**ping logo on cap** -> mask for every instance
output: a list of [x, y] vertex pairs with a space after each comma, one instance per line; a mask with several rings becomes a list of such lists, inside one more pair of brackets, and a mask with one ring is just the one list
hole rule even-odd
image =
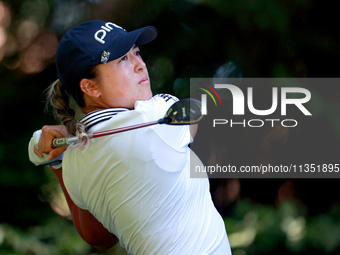
[[101, 63], [106, 64], [107, 64], [109, 58], [111, 53], [109, 52], [111, 51], [104, 50], [101, 55]]
[[104, 26], [101, 26], [101, 29], [97, 31], [96, 32], [94, 35], [95, 40], [103, 44], [105, 44], [104, 38], [106, 37], [107, 32], [111, 32], [113, 30], [113, 26], [114, 27], [125, 30], [121, 27], [111, 22], [107, 22]]

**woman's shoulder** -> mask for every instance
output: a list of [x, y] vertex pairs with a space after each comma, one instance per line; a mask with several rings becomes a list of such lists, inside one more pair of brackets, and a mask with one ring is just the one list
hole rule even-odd
[[147, 120], [152, 120], [156, 119], [163, 118], [170, 106], [177, 101], [178, 101], [178, 98], [169, 94], [158, 94], [154, 96], [151, 99], [143, 101], [137, 101], [135, 105], [135, 111], [140, 112], [141, 112], [146, 119]]
[[179, 100], [178, 98], [172, 95], [168, 94], [158, 94], [154, 96], [151, 99], [143, 101], [137, 101], [135, 105], [135, 109], [138, 110], [148, 110], [152, 109], [153, 111], [157, 110], [155, 108], [159, 109], [163, 111], [164, 111], [165, 108], [166, 110], [173, 104]]
[[171, 104], [178, 101], [179, 99], [176, 97], [172, 95], [163, 93], [159, 93], [161, 94], [156, 94], [153, 98], [153, 99], [158, 100], [165, 103], [171, 103]]

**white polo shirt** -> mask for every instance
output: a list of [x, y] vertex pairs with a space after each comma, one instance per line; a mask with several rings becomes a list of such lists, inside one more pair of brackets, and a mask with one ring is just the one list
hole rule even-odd
[[[165, 255], [169, 254], [178, 255], [203, 255], [207, 254], [222, 255], [231, 254], [230, 248], [226, 233], [224, 222], [213, 204], [209, 190], [209, 182], [207, 178], [190, 179], [190, 164], [203, 164], [188, 146], [191, 141], [189, 126], [156, 125], [109, 136], [92, 139], [88, 148], [84, 150], [70, 146], [65, 152], [63, 162], [63, 178], [65, 186], [70, 196], [77, 206], [90, 211], [108, 230], [117, 236], [121, 244], [129, 254], [148, 255]], [[168, 109], [177, 99], [169, 95], [160, 94], [147, 101], [137, 101], [134, 110], [120, 109], [106, 109], [93, 112], [85, 116], [81, 121], [86, 124], [90, 132], [96, 132], [157, 120], [163, 117]]]

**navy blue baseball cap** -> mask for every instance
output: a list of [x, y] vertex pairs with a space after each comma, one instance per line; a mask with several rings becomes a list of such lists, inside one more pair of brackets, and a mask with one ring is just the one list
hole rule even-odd
[[68, 93], [72, 95], [78, 103], [83, 101], [79, 98], [80, 92], [79, 83], [86, 69], [90, 66], [106, 63], [123, 56], [131, 49], [133, 45], [141, 46], [154, 40], [157, 36], [157, 32], [156, 28], [149, 26], [145, 27], [129, 32], [114, 23], [97, 20], [92, 20], [81, 24], [68, 31], [63, 37], [58, 47], [56, 57], [56, 64], [58, 77]]

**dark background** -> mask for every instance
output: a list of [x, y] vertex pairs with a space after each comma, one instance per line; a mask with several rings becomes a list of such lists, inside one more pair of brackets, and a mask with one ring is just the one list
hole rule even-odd
[[[64, 0], [0, 0], [0, 106], [1, 110], [0, 155], [0, 191], [2, 204], [0, 218], [0, 254], [125, 254], [119, 246], [102, 253], [94, 250], [81, 240], [69, 219], [68, 212], [55, 179], [48, 169], [33, 166], [28, 160], [27, 146], [32, 133], [46, 124], [54, 124], [52, 116], [44, 113], [44, 102], [43, 91], [57, 78], [55, 70], [55, 54], [58, 43], [64, 33], [73, 26], [90, 19], [99, 19], [115, 22], [129, 31], [147, 25], [154, 25], [159, 31], [157, 41], [142, 47], [142, 55], [148, 66], [154, 93], [171, 93], [181, 98], [189, 96], [189, 77], [213, 77], [219, 69], [225, 75], [248, 77], [338, 77], [340, 43], [338, 11], [330, 1], [304, 0], [289, 1], [277, 0], [270, 1], [260, 0], [194, 0], [188, 1], [152, 0], [91, 0], [86, 1]], [[237, 255], [254, 254], [338, 254], [340, 250], [340, 205], [338, 195], [339, 179], [211, 179], [211, 191], [216, 206], [224, 218], [233, 253]], [[323, 147], [333, 146], [335, 155], [339, 155], [340, 123], [338, 114], [330, 113], [320, 117], [328, 125], [327, 132], [318, 132], [318, 123], [310, 127], [309, 132], [296, 132], [286, 137], [284, 131], [272, 134], [276, 142], [267, 151], [266, 157], [277, 157], [285, 146], [289, 146], [296, 140], [311, 141], [321, 154]], [[327, 93], [320, 84], [316, 94], [320, 106], [335, 100], [340, 93]], [[247, 132], [248, 137], [235, 137], [231, 142], [253, 137]], [[316, 153], [305, 158], [310, 161], [318, 157]]]

